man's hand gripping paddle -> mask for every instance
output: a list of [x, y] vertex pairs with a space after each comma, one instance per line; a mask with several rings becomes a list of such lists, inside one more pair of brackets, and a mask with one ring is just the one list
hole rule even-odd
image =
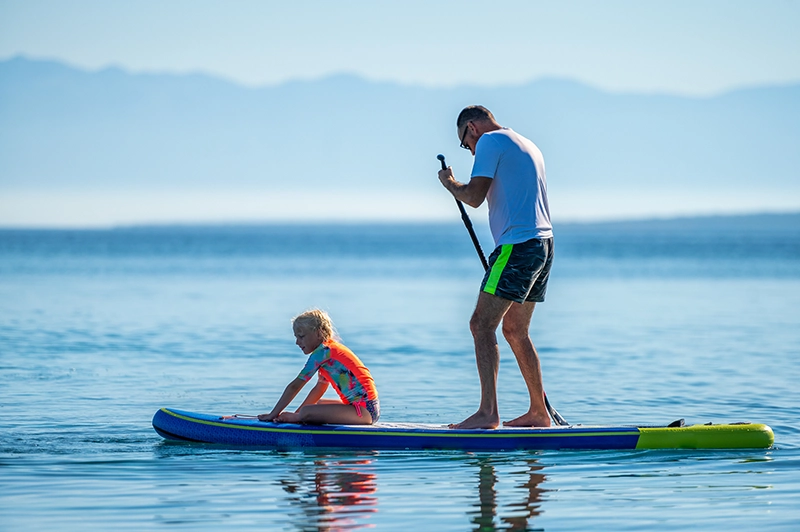
[[[461, 201], [456, 198], [456, 202], [460, 211], [462, 219], [471, 238], [485, 271], [489, 269], [488, 263], [479, 242], [470, 219]], [[545, 392], [544, 397], [545, 405], [550, 415], [556, 424], [560, 426], [570, 425], [556, 410], [550, 403]], [[441, 163], [441, 167], [444, 171], [447, 168], [444, 155], [440, 154], [436, 157]]]

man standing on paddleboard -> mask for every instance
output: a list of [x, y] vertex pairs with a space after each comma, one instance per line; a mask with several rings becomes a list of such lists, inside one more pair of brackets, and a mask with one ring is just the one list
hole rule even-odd
[[550, 426], [550, 418], [546, 409], [539, 358], [528, 332], [535, 304], [544, 301], [553, 255], [553, 236], [547, 196], [544, 160], [541, 152], [533, 142], [510, 129], [499, 125], [489, 110], [481, 106], [470, 106], [463, 109], [457, 119], [457, 132], [462, 148], [470, 150], [475, 158], [470, 180], [467, 184], [456, 181], [451, 167], [441, 170], [438, 176], [444, 186], [456, 199], [476, 208], [486, 200], [488, 204], [490, 227], [496, 247], [489, 258], [488, 268], [482, 282], [476, 307], [470, 321], [481, 387], [481, 401], [477, 412], [452, 428], [496, 428], [500, 423], [496, 388], [499, 364], [499, 350], [495, 332], [502, 321], [502, 333], [514, 352], [530, 395], [530, 408], [525, 414], [503, 424], [507, 426]]

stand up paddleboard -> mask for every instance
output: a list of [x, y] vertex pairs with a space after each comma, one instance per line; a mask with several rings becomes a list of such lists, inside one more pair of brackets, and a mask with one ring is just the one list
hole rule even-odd
[[684, 426], [682, 420], [663, 426], [592, 426], [574, 425], [545, 428], [501, 428], [490, 430], [472, 430], [450, 429], [443, 425], [407, 423], [379, 423], [369, 426], [347, 425], [305, 425], [274, 423], [242, 418], [224, 419], [220, 416], [163, 408], [156, 412], [152, 424], [157, 433], [166, 439], [171, 440], [219, 444], [231, 446], [291, 449], [296, 448], [337, 448], [383, 450], [407, 450], [452, 449], [478, 451], [543, 450], [571, 449], [578, 450], [649, 449], [732, 449], [769, 448], [774, 442], [773, 430], [768, 425], [751, 423], [715, 424]]

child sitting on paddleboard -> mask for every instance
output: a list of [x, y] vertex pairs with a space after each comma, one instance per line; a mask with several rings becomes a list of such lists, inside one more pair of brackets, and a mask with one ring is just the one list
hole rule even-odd
[[[377, 390], [370, 372], [353, 352], [342, 344], [334, 340], [334, 328], [330, 317], [323, 311], [315, 309], [303, 313], [293, 319], [293, 329], [297, 344], [309, 358], [299, 375], [286, 388], [271, 412], [259, 415], [258, 420], [291, 423], [324, 424], [355, 424], [368, 425], [378, 421], [380, 414]], [[317, 371], [319, 380], [295, 413], [283, 411]], [[327, 400], [321, 399], [330, 383], [342, 400]]]

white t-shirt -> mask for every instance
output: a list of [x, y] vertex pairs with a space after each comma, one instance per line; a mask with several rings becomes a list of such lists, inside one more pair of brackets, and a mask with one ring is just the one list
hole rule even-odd
[[508, 128], [503, 128], [498, 130], [485, 133], [478, 140], [471, 177], [486, 177], [494, 179], [487, 193], [490, 227], [496, 246], [519, 243], [535, 238], [548, 238], [553, 236], [547, 196], [545, 168], [543, 155], [536, 145], [531, 141]]

